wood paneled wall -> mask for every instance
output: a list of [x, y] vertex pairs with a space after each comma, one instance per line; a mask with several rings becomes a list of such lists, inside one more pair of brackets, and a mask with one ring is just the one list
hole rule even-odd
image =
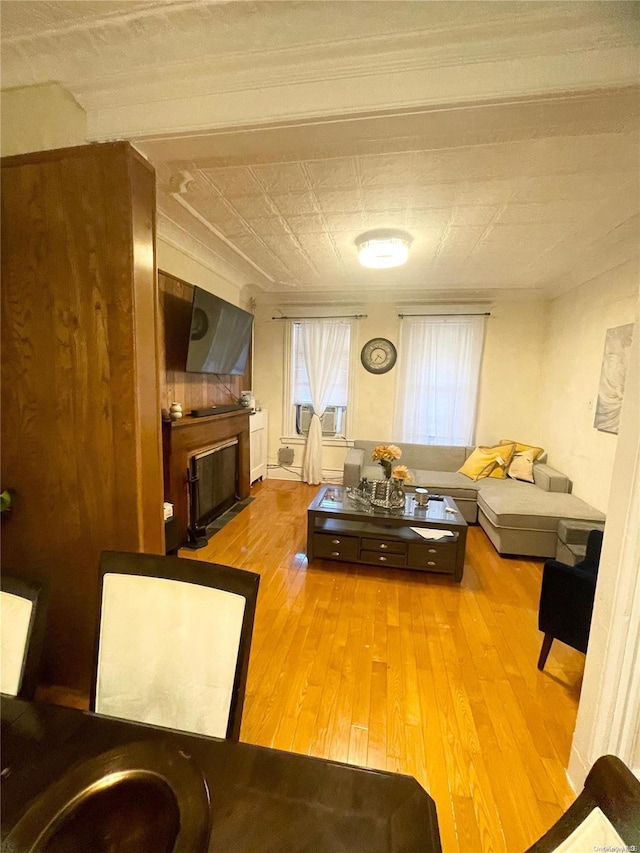
[[155, 176], [151, 167], [126, 143], [108, 143], [5, 158], [2, 167], [2, 487], [16, 490], [12, 517], [2, 525], [4, 570], [22, 576], [47, 577], [51, 591], [45, 658], [45, 680], [84, 691], [89, 688], [98, 613], [98, 559], [104, 548], [163, 553], [162, 479], [155, 260]]
[[162, 409], [166, 412], [173, 401], [180, 402], [185, 413], [197, 408], [236, 403], [242, 390], [251, 389], [251, 353], [244, 376], [218, 376], [210, 374], [186, 373], [185, 369], [190, 328], [194, 286], [160, 270], [158, 276], [161, 309], [160, 334], [160, 394]]

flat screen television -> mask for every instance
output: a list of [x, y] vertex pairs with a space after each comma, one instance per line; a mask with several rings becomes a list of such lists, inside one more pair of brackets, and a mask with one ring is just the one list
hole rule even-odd
[[200, 288], [195, 286], [186, 369], [187, 372], [232, 375], [242, 375], [245, 371], [251, 342], [253, 315]]

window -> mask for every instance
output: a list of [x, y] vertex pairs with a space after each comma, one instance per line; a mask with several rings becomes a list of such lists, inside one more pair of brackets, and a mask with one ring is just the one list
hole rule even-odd
[[426, 444], [471, 445], [474, 441], [477, 394], [484, 336], [485, 317], [461, 316], [451, 317], [426, 316], [406, 318], [402, 321], [399, 352], [398, 398], [395, 413], [394, 435], [398, 441]]
[[[289, 349], [290, 368], [289, 399], [286, 403], [287, 412], [288, 434], [307, 436], [313, 410], [312, 393], [306, 357], [314, 359], [315, 366], [311, 371], [311, 375], [316, 369], [316, 379], [326, 383], [326, 405], [321, 420], [323, 436], [330, 438], [342, 438], [345, 434], [350, 371], [351, 320], [311, 320], [291, 322]], [[311, 348], [306, 356], [301, 326], [303, 322], [318, 334], [319, 347], [317, 353]], [[327, 334], [339, 349], [325, 362], [321, 342]], [[328, 379], [322, 376], [323, 369], [331, 371]]]

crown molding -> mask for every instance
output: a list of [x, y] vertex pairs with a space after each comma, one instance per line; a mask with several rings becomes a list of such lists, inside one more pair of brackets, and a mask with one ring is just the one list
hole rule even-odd
[[442, 104], [455, 105], [483, 99], [527, 98], [543, 93], [547, 96], [637, 85], [637, 61], [627, 50], [617, 48], [590, 55], [588, 63], [575, 54], [571, 63], [564, 55], [534, 57], [529, 64], [522, 58], [480, 62], [467, 60], [461, 65], [452, 63], [435, 68], [414, 55], [395, 62], [387, 56], [353, 62], [338, 70], [333, 63], [305, 63], [303, 74], [298, 67], [282, 77], [254, 69], [227, 77], [210, 78], [185, 85], [184, 81], [167, 86], [160, 81], [109, 92], [109, 98], [77, 88], [72, 93], [87, 111], [88, 135], [92, 141], [104, 141], [117, 137], [142, 138], [159, 134], [195, 133], [208, 130], [372, 112], [414, 109]]
[[158, 208], [156, 219], [156, 234], [157, 238], [209, 270], [233, 287], [241, 291], [248, 283], [246, 275], [217, 252], [212, 246], [201, 241], [188, 230], [176, 222], [162, 209]]
[[355, 304], [362, 305], [382, 303], [392, 303], [396, 308], [408, 311], [412, 308], [429, 306], [441, 309], [445, 306], [457, 306], [456, 310], [473, 305], [482, 305], [484, 310], [501, 302], [548, 302], [551, 297], [539, 288], [501, 289], [489, 287], [456, 291], [453, 295], [451, 290], [432, 290], [428, 292], [413, 290], [399, 290], [395, 288], [383, 288], [358, 294], [354, 303], [354, 291], [306, 291], [295, 293], [285, 291], [273, 292], [260, 292], [255, 287], [247, 290], [258, 306], [280, 307], [288, 306], [290, 310], [296, 307], [312, 305], [319, 306], [347, 306]]

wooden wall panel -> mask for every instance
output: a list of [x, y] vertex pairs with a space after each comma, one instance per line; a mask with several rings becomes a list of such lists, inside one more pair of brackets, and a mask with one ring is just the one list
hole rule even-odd
[[167, 412], [173, 401], [181, 402], [185, 414], [196, 408], [236, 403], [242, 390], [250, 389], [251, 363], [249, 359], [245, 376], [223, 376], [189, 373], [185, 372], [194, 289], [193, 285], [160, 271], [158, 277], [161, 316], [160, 327], [161, 348], [160, 395], [163, 411]]
[[[52, 589], [45, 658], [46, 680], [80, 690], [89, 688], [98, 611], [97, 565], [103, 549], [163, 551], [162, 488], [157, 370], [153, 252], [153, 173], [124, 142], [4, 158], [2, 165], [2, 488], [16, 489], [13, 516], [3, 524], [3, 568], [23, 576], [46, 576]], [[144, 185], [134, 216], [132, 198]]]
[[132, 190], [132, 261], [135, 285], [133, 289], [136, 357], [135, 395], [137, 402], [138, 481], [139, 551], [164, 553], [164, 519], [158, 495], [163, 495], [159, 353], [160, 349], [159, 328], [159, 305], [155, 250], [155, 228], [156, 206], [155, 175], [146, 162], [134, 152], [129, 160]]

